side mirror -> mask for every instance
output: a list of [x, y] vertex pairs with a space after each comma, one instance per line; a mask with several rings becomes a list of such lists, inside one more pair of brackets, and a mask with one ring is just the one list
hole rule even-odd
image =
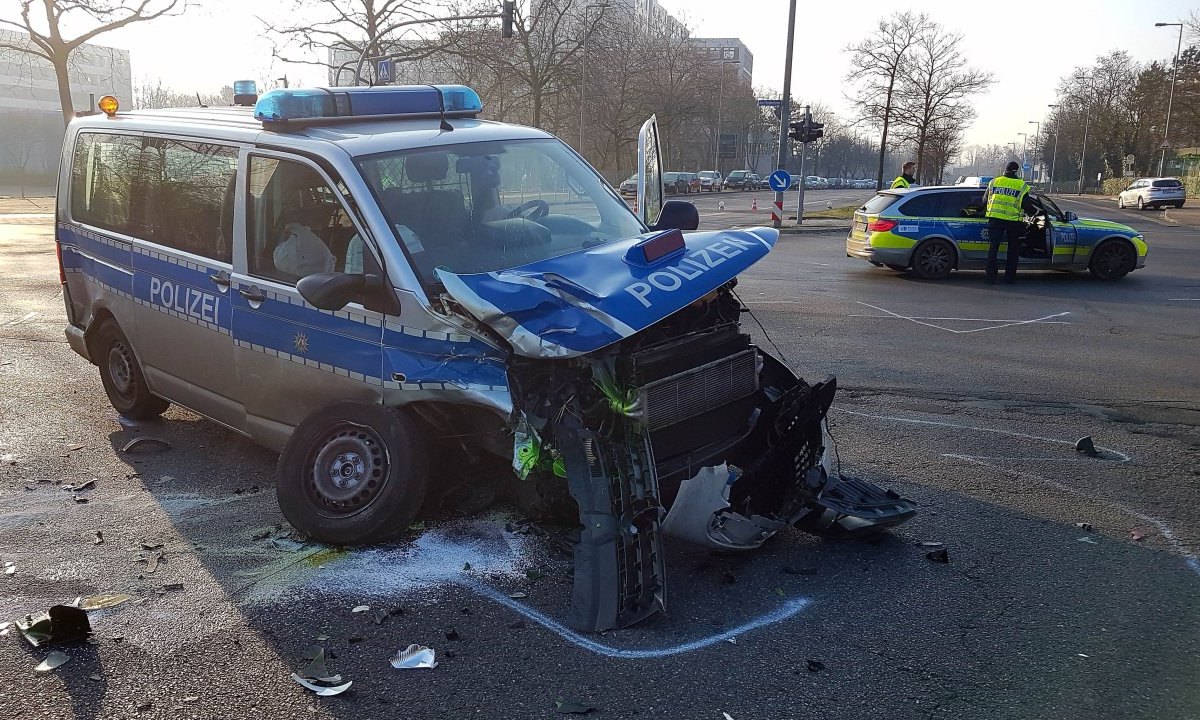
[[369, 276], [364, 274], [354, 274], [331, 272], [309, 275], [300, 279], [297, 284], [297, 289], [303, 298], [318, 309], [334, 311], [340, 310], [352, 301], [362, 295], [369, 285]]
[[696, 206], [689, 202], [678, 200], [671, 200], [664, 203], [657, 222], [651, 229], [656, 230], [662, 230], [677, 229], [683, 231], [690, 231], [698, 229], [699, 215]]
[[1076, 213], [1072, 211], [1066, 211], [1064, 215], [1065, 221], [1069, 222], [1073, 222], [1079, 219]]

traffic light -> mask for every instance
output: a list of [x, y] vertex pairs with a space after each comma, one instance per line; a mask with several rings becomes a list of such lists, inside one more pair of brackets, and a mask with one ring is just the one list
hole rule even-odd
[[807, 123], [806, 119], [798, 122], [793, 122], [788, 125], [792, 129], [789, 133], [789, 138], [799, 142], [806, 142], [805, 138]]
[[513, 38], [513, 29], [515, 6], [515, 0], [504, 0], [502, 3], [502, 38]]
[[803, 120], [788, 124], [791, 129], [789, 136], [792, 139], [802, 143], [808, 143], [813, 142], [822, 137], [824, 124], [813, 121], [811, 117], [807, 117]]
[[818, 123], [809, 118], [807, 125], [806, 139], [803, 141], [807, 143], [815, 141], [821, 138], [824, 133], [823, 131], [824, 123]]

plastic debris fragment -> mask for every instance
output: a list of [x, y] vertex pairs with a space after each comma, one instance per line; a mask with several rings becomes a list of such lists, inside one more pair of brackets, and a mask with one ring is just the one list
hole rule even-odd
[[128, 453], [140, 450], [148, 450], [154, 452], [161, 452], [170, 449], [170, 444], [166, 440], [151, 436], [141, 436], [132, 439], [122, 447], [122, 452]]
[[104, 537], [102, 531], [97, 530], [94, 534], [95, 534], [95, 539], [93, 544], [98, 545], [104, 543]]
[[16, 567], [14, 562], [10, 561], [6, 561], [4, 564], [4, 574], [9, 575], [13, 575], [16, 571]]
[[586, 714], [597, 709], [596, 706], [576, 701], [555, 701], [555, 712], [559, 714]]
[[1135, 542], [1139, 542], [1143, 540], [1146, 535], [1145, 531], [1139, 528], [1135, 528], [1130, 531], [1130, 536], [1131, 540]]
[[340, 694], [350, 687], [353, 681], [349, 681], [342, 684], [343, 677], [339, 674], [331, 674], [325, 665], [325, 653], [324, 648], [316, 646], [311, 649], [312, 653], [306, 653], [306, 658], [311, 658], [310, 663], [299, 673], [293, 673], [291, 676], [294, 681], [320, 696], [331, 696]]
[[1085, 436], [1076, 441], [1075, 447], [1076, 451], [1094, 457], [1099, 455], [1091, 436]]
[[1074, 526], [1085, 531], [1090, 532], [1094, 531], [1094, 527], [1092, 524], [1085, 522], [1077, 522]]
[[807, 667], [808, 671], [813, 672], [819, 672], [825, 669], [825, 664], [817, 660], [807, 659]]
[[26, 615], [24, 619], [16, 621], [17, 627], [28, 641], [35, 647], [45, 644], [83, 640], [92, 632], [86, 610], [69, 605], [54, 605], [46, 612], [35, 615]]
[[301, 677], [294, 673], [290, 676], [295, 682], [312, 691], [319, 696], [325, 697], [338, 695], [349, 689], [354, 681], [349, 681], [341, 685], [329, 686], [322, 686]]
[[397, 652], [396, 656], [392, 658], [390, 662], [393, 668], [400, 669], [431, 669], [437, 667], [435, 650], [425, 646], [415, 644], [411, 644], [405, 649]]
[[926, 558], [932, 561], [942, 563], [948, 563], [950, 562], [947, 550], [943, 548], [926, 553]]
[[366, 605], [360, 605], [353, 608], [351, 612], [356, 613], [366, 612], [370, 610], [370, 607]]
[[78, 607], [86, 611], [90, 611], [115, 607], [132, 599], [131, 595], [119, 593], [112, 594], [103, 594], [91, 596], [84, 598], [79, 602]]
[[41, 663], [33, 669], [37, 672], [48, 672], [61, 666], [70, 660], [70, 657], [64, 653], [57, 651], [51, 651]]

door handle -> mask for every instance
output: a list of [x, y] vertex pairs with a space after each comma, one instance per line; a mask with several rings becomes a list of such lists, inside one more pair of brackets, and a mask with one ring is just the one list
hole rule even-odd
[[231, 280], [230, 274], [226, 271], [222, 270], [213, 275], [210, 276], [210, 281], [219, 286], [226, 289], [230, 286]]
[[261, 303], [267, 299], [260, 289], [254, 286], [249, 286], [251, 287], [239, 289], [240, 295], [249, 301]]

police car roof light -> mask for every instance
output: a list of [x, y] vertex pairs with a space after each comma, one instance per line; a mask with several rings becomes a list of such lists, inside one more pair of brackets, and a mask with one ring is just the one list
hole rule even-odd
[[254, 117], [265, 123], [286, 123], [293, 122], [308, 124], [394, 117], [438, 117], [444, 115], [450, 117], [473, 117], [482, 111], [482, 103], [476, 91], [461, 85], [390, 86], [368, 87], [275, 89], [262, 95], [255, 104]]

